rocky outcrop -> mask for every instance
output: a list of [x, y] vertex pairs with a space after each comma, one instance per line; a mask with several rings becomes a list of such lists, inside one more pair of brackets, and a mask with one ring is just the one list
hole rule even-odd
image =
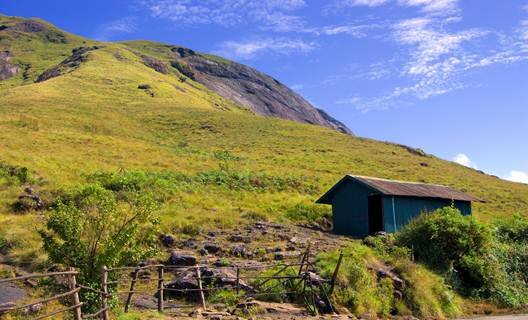
[[209, 89], [224, 97], [248, 108], [259, 115], [269, 116], [322, 126], [334, 129], [347, 134], [353, 133], [342, 123], [331, 117], [325, 112], [314, 107], [300, 96], [277, 80], [254, 69], [238, 63], [226, 61], [199, 54], [189, 49], [177, 47], [172, 49], [176, 60], [170, 64], [177, 69], [184, 75], [203, 84]]
[[83, 62], [87, 61], [88, 57], [88, 52], [99, 49], [101, 48], [98, 46], [93, 46], [91, 47], [80, 47], [72, 49], [72, 55], [64, 60], [58, 65], [52, 68], [45, 71], [45, 72], [38, 76], [36, 82], [42, 82], [61, 75], [67, 73], [71, 72], [78, 68]]
[[12, 64], [10, 62], [13, 56], [11, 52], [9, 51], [0, 51], [0, 81], [3, 80], [10, 78], [15, 75], [20, 71], [20, 67], [18, 65]]
[[145, 65], [153, 69], [158, 72], [165, 74], [169, 73], [168, 72], [168, 68], [167, 65], [163, 62], [154, 58], [144, 55], [141, 56], [141, 57]]

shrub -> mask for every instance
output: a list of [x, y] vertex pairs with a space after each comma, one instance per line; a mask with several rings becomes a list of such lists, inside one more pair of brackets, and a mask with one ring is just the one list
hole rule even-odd
[[[357, 244], [351, 244], [343, 249], [344, 256], [338, 276], [337, 283], [334, 293], [335, 301], [339, 304], [345, 306], [352, 312], [356, 314], [370, 313], [388, 316], [393, 307], [393, 292], [392, 283], [385, 281], [378, 281], [376, 273], [368, 268], [369, 262], [374, 262], [375, 258], [367, 247]], [[321, 254], [317, 257], [316, 265], [319, 271], [325, 278], [330, 278], [334, 272], [340, 252], [334, 251]]]
[[5, 164], [0, 162], [0, 178], [6, 179], [8, 183], [20, 185], [21, 184], [31, 183], [34, 182], [34, 178], [32, 174], [27, 167], [15, 166]]
[[233, 290], [224, 289], [222, 290], [214, 290], [212, 293], [208, 298], [208, 300], [212, 303], [220, 303], [224, 304], [228, 306], [233, 306], [237, 304], [241, 299], [244, 296], [245, 292], [241, 291], [238, 294], [237, 292]]
[[499, 236], [489, 226], [477, 222], [474, 218], [462, 216], [457, 209], [449, 207], [427, 214], [422, 215], [411, 222], [397, 235], [397, 244], [414, 248], [416, 259], [444, 276], [449, 283], [462, 294], [479, 298], [489, 299], [503, 306], [515, 307], [528, 302], [527, 288], [523, 278], [523, 273], [526, 269], [527, 260], [522, 261], [528, 254], [527, 250], [520, 250], [512, 240], [517, 238], [522, 227], [508, 227], [504, 225], [498, 228], [503, 232], [504, 236]]
[[293, 221], [298, 221], [313, 222], [318, 220], [321, 218], [327, 218], [331, 217], [331, 210], [328, 206], [324, 206], [313, 204], [307, 204], [302, 202], [297, 204], [293, 207], [286, 209], [286, 217]]
[[265, 279], [268, 277], [277, 276], [277, 272], [281, 271], [279, 275], [282, 277], [293, 276], [297, 276], [298, 270], [292, 267], [288, 267], [282, 271], [284, 267], [283, 265], [279, 265], [271, 269], [265, 271], [260, 274], [262, 278], [254, 281], [253, 286], [259, 286], [261, 291], [258, 296], [259, 300], [278, 302], [292, 301], [293, 298], [298, 296], [295, 292], [302, 290], [302, 286], [297, 285], [300, 280], [284, 279]]
[[[98, 288], [100, 281], [100, 273], [102, 266], [114, 267], [136, 263], [157, 253], [157, 227], [159, 222], [155, 212], [156, 204], [148, 194], [129, 194], [127, 199], [118, 200], [114, 193], [98, 185], [86, 185], [73, 192], [66, 200], [59, 200], [56, 206], [47, 216], [46, 229], [39, 231], [43, 240], [44, 248], [52, 262], [77, 268], [80, 272], [80, 282]], [[99, 297], [87, 294], [88, 307], [93, 306]]]

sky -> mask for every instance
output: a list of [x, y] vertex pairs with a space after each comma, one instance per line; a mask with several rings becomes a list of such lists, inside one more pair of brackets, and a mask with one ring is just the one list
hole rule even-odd
[[47, 0], [0, 0], [0, 13], [26, 17], [40, 17], [67, 31], [87, 37], [108, 41], [139, 39], [153, 40], [188, 47], [198, 51], [217, 54], [251, 66], [271, 75], [289, 86], [317, 107], [323, 109], [343, 122], [359, 136], [400, 143], [420, 148], [431, 154], [514, 181], [528, 183], [528, 0], [219, 0], [99, 0], [85, 1]]

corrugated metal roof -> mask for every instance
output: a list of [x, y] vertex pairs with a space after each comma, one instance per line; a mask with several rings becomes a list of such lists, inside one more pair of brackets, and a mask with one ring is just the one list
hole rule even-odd
[[330, 204], [335, 190], [344, 182], [349, 179], [358, 181], [374, 189], [383, 195], [434, 198], [465, 201], [473, 201], [484, 202], [483, 200], [447, 186], [431, 184], [383, 179], [379, 178], [351, 175], [347, 175], [316, 202]]

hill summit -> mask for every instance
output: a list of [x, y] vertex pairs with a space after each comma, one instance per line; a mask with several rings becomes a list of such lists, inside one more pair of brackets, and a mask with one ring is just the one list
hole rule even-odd
[[[203, 85], [199, 90], [216, 94], [259, 115], [269, 116], [322, 126], [350, 134], [352, 133], [345, 125], [321, 110], [317, 109], [299, 95], [275, 79], [250, 67], [215, 56], [201, 53], [182, 47], [144, 41], [133, 41], [114, 44], [112, 48], [106, 48], [104, 43], [88, 46], [87, 43], [92, 41], [70, 35], [45, 22], [35, 19], [12, 18], [3, 16], [0, 19], [0, 34], [2, 46], [6, 46], [0, 54], [0, 81], [15, 77], [19, 79], [18, 84], [26, 84], [45, 81], [72, 72], [90, 59], [93, 51], [103, 49], [114, 52], [114, 64], [122, 64], [131, 67], [148, 68], [169, 78], [173, 78], [181, 82], [187, 81]], [[53, 52], [40, 60], [37, 65], [22, 50], [32, 48], [36, 45], [54, 47]], [[187, 95], [187, 92], [174, 88], [172, 95]], [[128, 65], [131, 58], [140, 61], [143, 65]], [[151, 82], [158, 82], [160, 80], [152, 78]], [[16, 41], [21, 47], [12, 44]], [[151, 90], [149, 94], [156, 95]], [[60, 58], [64, 59], [57, 63]], [[126, 58], [129, 53], [130, 58]]]

